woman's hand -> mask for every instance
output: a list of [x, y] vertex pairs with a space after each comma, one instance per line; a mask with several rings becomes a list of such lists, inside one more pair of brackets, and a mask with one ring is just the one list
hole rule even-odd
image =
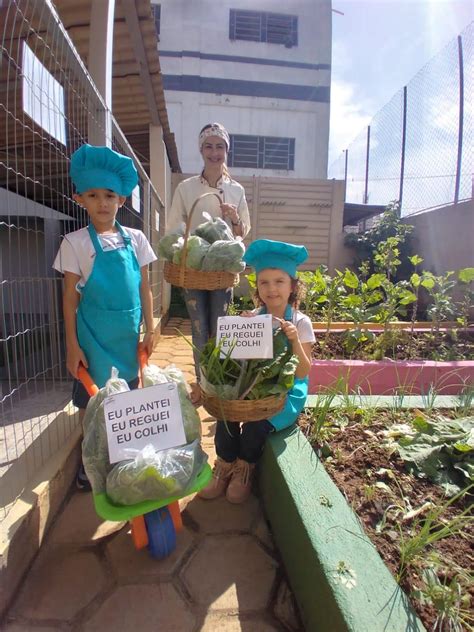
[[77, 345], [67, 346], [66, 361], [66, 365], [68, 370], [73, 377], [77, 379], [77, 372], [81, 362], [85, 368], [88, 368], [88, 363], [85, 355], [81, 348]]
[[237, 225], [240, 221], [240, 217], [237, 210], [237, 206], [232, 204], [222, 203], [221, 206], [221, 210], [223, 218], [229, 219], [233, 225]]
[[142, 343], [148, 355], [149, 356], [150, 356], [153, 350], [154, 342], [154, 332], [149, 332], [145, 333], [143, 338]]

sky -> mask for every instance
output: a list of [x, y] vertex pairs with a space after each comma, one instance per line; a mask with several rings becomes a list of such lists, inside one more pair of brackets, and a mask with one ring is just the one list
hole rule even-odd
[[434, 56], [474, 19], [474, 3], [470, 0], [332, 0], [333, 16], [333, 35], [330, 136], [328, 166], [332, 164], [377, 112]]

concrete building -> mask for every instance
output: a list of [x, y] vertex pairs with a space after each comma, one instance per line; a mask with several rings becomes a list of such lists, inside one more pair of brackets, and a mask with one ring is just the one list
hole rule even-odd
[[325, 179], [327, 174], [330, 98], [331, 60], [331, 0], [294, 0], [281, 4], [273, 0], [223, 0], [219, 3], [208, 0], [162, 0], [154, 5], [155, 20], [159, 34], [159, 52], [170, 124], [175, 134], [183, 173], [198, 173], [202, 165], [196, 142], [198, 132], [205, 124], [215, 121], [223, 123], [231, 134], [230, 169], [233, 175], [250, 175]]

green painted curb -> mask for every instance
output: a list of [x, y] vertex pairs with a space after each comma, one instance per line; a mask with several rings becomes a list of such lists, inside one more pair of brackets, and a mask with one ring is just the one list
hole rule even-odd
[[[294, 427], [272, 435], [266, 443], [260, 470], [260, 485], [265, 508], [277, 546], [281, 554], [307, 632], [427, 632], [413, 610], [406, 596], [397, 584], [342, 495], [327, 473], [303, 434]], [[343, 582], [351, 577], [337, 572], [341, 564], [355, 572], [356, 585], [350, 589]]]

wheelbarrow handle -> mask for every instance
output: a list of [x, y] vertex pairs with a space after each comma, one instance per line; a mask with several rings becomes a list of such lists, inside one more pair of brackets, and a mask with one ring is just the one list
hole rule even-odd
[[[95, 384], [87, 370], [81, 362], [78, 367], [77, 376], [78, 380], [82, 383], [90, 397], [94, 396], [99, 390], [98, 386]], [[149, 356], [145, 348], [142, 343], [139, 343], [138, 348], [138, 357], [140, 372], [148, 363]]]

